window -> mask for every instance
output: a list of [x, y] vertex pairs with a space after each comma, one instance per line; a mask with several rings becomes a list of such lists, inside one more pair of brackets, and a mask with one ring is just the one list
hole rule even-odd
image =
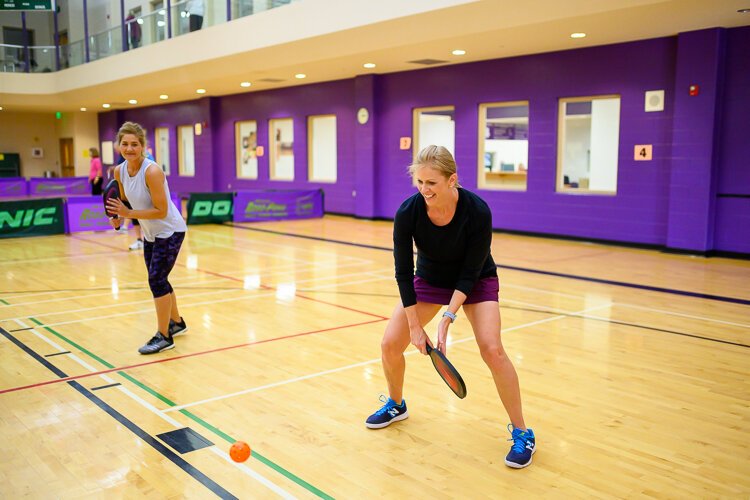
[[170, 160], [169, 137], [169, 128], [155, 128], [155, 160], [163, 169], [166, 175], [170, 175]]
[[308, 180], [319, 182], [336, 182], [337, 178], [337, 124], [335, 115], [308, 116]]
[[256, 155], [257, 141], [257, 121], [243, 121], [235, 123], [236, 159], [236, 175], [238, 179], [258, 179], [258, 160]]
[[445, 106], [441, 107], [419, 108], [414, 109], [413, 116], [413, 145], [414, 157], [416, 157], [419, 151], [423, 148], [430, 145], [436, 145], [446, 147], [455, 158], [455, 132], [454, 107], [450, 106]]
[[616, 194], [618, 159], [620, 108], [620, 96], [598, 96], [592, 97], [561, 99], [559, 105], [559, 128], [557, 170], [557, 192], [586, 192]]
[[270, 180], [282, 180], [289, 181], [294, 180], [293, 126], [293, 119], [288, 118], [286, 119], [273, 119], [269, 122], [270, 166]]
[[502, 189], [527, 190], [529, 106], [527, 101], [516, 102], [479, 104], [479, 112], [478, 183], [478, 187], [484, 189]]
[[178, 126], [178, 141], [179, 145], [178, 150], [179, 175], [182, 176], [193, 177], [195, 174], [194, 147], [194, 136], [193, 125]]

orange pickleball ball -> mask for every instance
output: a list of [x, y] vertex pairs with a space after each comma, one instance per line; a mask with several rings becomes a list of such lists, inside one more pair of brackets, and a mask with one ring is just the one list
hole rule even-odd
[[233, 461], [240, 463], [245, 461], [249, 458], [251, 454], [251, 450], [250, 446], [246, 443], [242, 441], [236, 441], [231, 447], [229, 453]]

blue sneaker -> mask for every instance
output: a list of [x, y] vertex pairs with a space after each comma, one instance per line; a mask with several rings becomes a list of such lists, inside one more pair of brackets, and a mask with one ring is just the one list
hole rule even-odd
[[386, 399], [384, 395], [381, 394], [380, 401], [385, 403], [382, 407], [369, 417], [366, 421], [366, 427], [374, 429], [382, 428], [387, 426], [394, 422], [408, 418], [408, 414], [405, 400], [399, 405], [393, 400], [389, 398]]
[[535, 436], [532, 429], [522, 430], [517, 428], [513, 428], [512, 424], [508, 424], [508, 429], [512, 436], [512, 438], [508, 440], [513, 442], [511, 449], [505, 459], [505, 464], [512, 468], [522, 468], [526, 467], [532, 463], [532, 456], [536, 449], [535, 444]]

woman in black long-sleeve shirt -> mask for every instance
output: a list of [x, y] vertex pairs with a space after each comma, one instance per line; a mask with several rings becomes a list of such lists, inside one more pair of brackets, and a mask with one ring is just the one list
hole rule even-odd
[[[514, 443], [504, 462], [510, 467], [521, 468], [530, 465], [535, 447], [534, 432], [525, 426], [517, 374], [501, 343], [498, 298], [499, 285], [495, 264], [490, 253], [492, 234], [491, 210], [480, 197], [460, 187], [454, 159], [448, 150], [439, 146], [429, 146], [421, 150], [410, 171], [420, 191], [402, 203], [395, 217], [393, 234], [396, 277], [402, 302], [397, 304], [385, 332], [381, 347], [383, 365], [390, 396], [383, 406], [366, 420], [366, 427], [380, 429], [409, 416], [402, 396], [405, 368], [404, 352], [411, 342], [422, 354], [426, 354], [426, 343], [432, 344], [423, 327], [436, 315], [443, 305], [449, 305], [438, 326], [437, 349], [445, 354], [448, 329], [455, 319], [458, 309], [462, 307], [472, 327], [483, 359], [490, 369], [498, 392], [511, 421], [509, 427]], [[417, 247], [416, 276], [414, 272], [413, 244]]]

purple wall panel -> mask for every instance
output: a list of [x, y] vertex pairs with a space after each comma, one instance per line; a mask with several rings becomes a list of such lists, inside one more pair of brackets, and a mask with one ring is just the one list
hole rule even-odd
[[750, 254], [750, 198], [718, 198], [716, 205], [715, 246], [717, 250]]
[[[476, 190], [478, 104], [485, 102], [529, 100], [529, 171], [527, 192], [477, 190], [492, 207], [494, 226], [498, 228], [657, 244], [664, 243], [668, 187], [666, 183], [670, 165], [671, 100], [675, 59], [675, 39], [670, 38], [491, 61], [386, 75], [381, 77], [378, 135], [378, 184], [391, 187], [380, 197], [375, 216], [392, 217], [401, 202], [414, 191], [408, 179], [403, 173], [411, 158], [411, 152], [398, 150], [399, 136], [412, 136], [412, 109], [416, 107], [455, 105], [456, 135], [456, 156], [461, 182], [467, 189]], [[557, 145], [557, 112], [558, 98], [619, 93], [621, 97], [621, 115], [618, 196], [556, 194], [555, 189]], [[665, 112], [647, 114], [644, 110], [644, 91], [664, 88], [668, 97]], [[634, 144], [655, 144], [655, 159], [649, 163], [633, 161]]]
[[[216, 169], [217, 185], [224, 189], [231, 184], [231, 189], [325, 189], [325, 211], [354, 214], [354, 203], [351, 193], [354, 188], [355, 173], [354, 136], [355, 117], [353, 79], [319, 84], [294, 87], [271, 91], [239, 94], [221, 98], [217, 104], [218, 129], [216, 157], [220, 166]], [[338, 180], [336, 184], [308, 182], [307, 116], [334, 113], [337, 117], [337, 143]], [[295, 181], [269, 181], [269, 120], [273, 118], [292, 118], [294, 122], [294, 141]], [[258, 128], [258, 145], [264, 146], [266, 154], [258, 159], [258, 180], [239, 180], [235, 174], [235, 121], [256, 120]]]

